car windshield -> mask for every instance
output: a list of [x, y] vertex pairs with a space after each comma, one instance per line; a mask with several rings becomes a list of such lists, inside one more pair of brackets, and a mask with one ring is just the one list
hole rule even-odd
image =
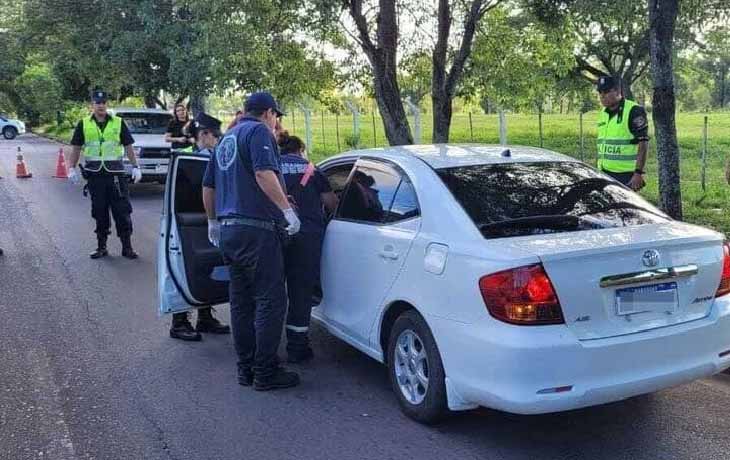
[[669, 218], [638, 195], [586, 165], [576, 162], [536, 162], [483, 165], [438, 169], [437, 173], [486, 238], [493, 238], [630, 226], [668, 222]]
[[167, 129], [169, 123], [172, 118], [171, 114], [161, 113], [119, 113], [118, 115], [123, 118], [131, 133], [134, 134], [159, 134], [164, 135]]

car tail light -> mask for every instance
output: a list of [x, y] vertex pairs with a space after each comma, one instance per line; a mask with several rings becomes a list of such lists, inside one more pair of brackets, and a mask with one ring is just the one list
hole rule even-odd
[[730, 293], [730, 243], [726, 242], [723, 245], [723, 258], [722, 271], [720, 283], [716, 293], [716, 297], [722, 296]]
[[564, 320], [560, 303], [550, 280], [541, 264], [536, 264], [495, 273], [482, 277], [479, 281], [479, 287], [487, 309], [492, 316], [499, 320], [516, 325], [538, 325], [563, 324]]

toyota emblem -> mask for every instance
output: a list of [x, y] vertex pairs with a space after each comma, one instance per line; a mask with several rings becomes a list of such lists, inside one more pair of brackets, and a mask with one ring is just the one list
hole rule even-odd
[[650, 268], [655, 267], [659, 264], [660, 256], [659, 251], [653, 250], [648, 250], [643, 253], [642, 257], [642, 261], [643, 265]]

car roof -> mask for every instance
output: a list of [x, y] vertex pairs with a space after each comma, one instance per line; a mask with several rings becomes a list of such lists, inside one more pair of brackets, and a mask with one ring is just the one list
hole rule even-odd
[[526, 162], [576, 162], [575, 158], [545, 149], [527, 146], [511, 145], [450, 144], [432, 144], [430, 145], [418, 145], [396, 146], [352, 151], [343, 153], [341, 157], [365, 157], [389, 159], [396, 161], [400, 158], [418, 158], [425, 162], [435, 169], [490, 164]]
[[165, 114], [171, 116], [173, 115], [169, 111], [161, 109], [144, 108], [122, 107], [110, 109], [110, 111], [116, 114], [121, 113], [137, 113], [158, 114]]

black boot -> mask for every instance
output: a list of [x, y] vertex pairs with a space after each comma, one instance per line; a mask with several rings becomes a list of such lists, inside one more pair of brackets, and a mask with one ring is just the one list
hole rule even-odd
[[263, 375], [257, 372], [255, 373], [253, 383], [255, 391], [266, 391], [293, 387], [299, 385], [300, 381], [298, 374], [280, 367], [277, 367], [274, 371]]
[[0, 256], [2, 256], [3, 255], [3, 251], [0, 247]]
[[287, 338], [287, 361], [294, 364], [306, 362], [312, 360], [314, 356], [313, 351], [309, 344], [308, 332], [296, 332], [292, 330], [287, 326], [286, 334]]
[[97, 240], [98, 242], [96, 250], [90, 254], [90, 259], [96, 259], [108, 256], [108, 253], [106, 246], [107, 238], [106, 236], [97, 236]]
[[126, 236], [120, 237], [122, 244], [122, 256], [129, 259], [134, 259], [138, 258], [138, 254], [133, 250], [131, 243], [131, 236]]
[[198, 310], [198, 318], [196, 326], [196, 330], [203, 333], [222, 334], [230, 334], [230, 326], [224, 324], [212, 316], [212, 308], [202, 308]]
[[188, 313], [177, 313], [173, 314], [172, 325], [170, 329], [170, 337], [186, 341], [198, 341], [202, 340], [201, 334], [195, 331], [188, 319]]
[[254, 379], [254, 374], [252, 368], [249, 366], [245, 366], [238, 362], [238, 383], [243, 386], [252, 386]]

